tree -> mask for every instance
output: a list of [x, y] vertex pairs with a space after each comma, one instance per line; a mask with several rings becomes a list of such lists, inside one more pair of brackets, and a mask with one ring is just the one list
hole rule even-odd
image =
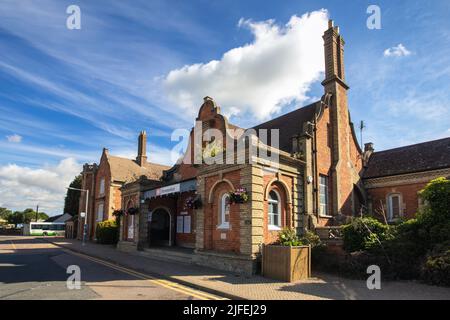
[[8, 217], [12, 215], [12, 211], [6, 208], [2, 208], [4, 207], [0, 208], [0, 225], [2, 225], [6, 223], [8, 223]]
[[12, 213], [12, 211], [6, 208], [0, 207], [0, 219], [2, 219], [7, 220], [8, 216], [10, 216]]
[[[79, 208], [79, 201], [81, 192], [77, 190], [74, 190], [68, 189], [66, 194], [64, 208], [64, 213], [68, 213], [72, 215], [73, 216], [77, 214], [78, 214]], [[78, 189], [81, 189], [82, 179], [81, 175], [79, 175], [74, 178], [74, 180], [70, 183], [70, 187]]]
[[[36, 220], [36, 211], [30, 208], [28, 208], [23, 211], [24, 217], [24, 223], [35, 222]], [[46, 220], [50, 217], [44, 212], [39, 212], [37, 218], [39, 220]]]
[[25, 223], [25, 217], [24, 213], [19, 211], [16, 211], [7, 217], [9, 218], [7, 219], [9, 224], [14, 224], [16, 228], [18, 224], [22, 224]]

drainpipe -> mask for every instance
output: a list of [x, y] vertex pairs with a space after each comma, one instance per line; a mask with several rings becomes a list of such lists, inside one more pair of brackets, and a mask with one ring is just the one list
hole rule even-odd
[[317, 118], [318, 117], [314, 116], [313, 127], [313, 143], [311, 144], [312, 148], [313, 158], [312, 156], [313, 164], [313, 210], [318, 220], [319, 218], [318, 205], [318, 199], [317, 195], [318, 189], [318, 180], [317, 147]]

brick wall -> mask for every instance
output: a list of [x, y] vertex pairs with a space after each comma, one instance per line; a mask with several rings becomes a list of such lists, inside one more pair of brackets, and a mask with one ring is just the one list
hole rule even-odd
[[385, 187], [374, 188], [367, 190], [372, 203], [372, 209], [374, 213], [381, 208], [380, 200], [386, 209], [387, 211], [387, 196], [392, 193], [400, 193], [402, 197], [402, 207], [404, 216], [408, 218], [413, 218], [417, 211], [419, 202], [418, 193], [421, 189], [422, 190], [426, 186], [425, 182], [420, 183], [411, 183], [413, 184]]
[[[281, 228], [291, 226], [292, 215], [291, 208], [291, 204], [288, 204], [287, 197], [289, 196], [286, 191], [284, 186], [280, 182], [276, 181], [272, 182], [276, 177], [275, 174], [265, 174], [263, 179], [264, 181], [264, 190], [270, 191], [273, 190], [277, 192], [281, 198]], [[280, 231], [274, 230], [269, 230], [268, 200], [264, 200], [264, 223], [263, 227], [264, 231], [264, 243], [267, 244], [276, 242]], [[293, 178], [281, 175], [280, 174], [280, 179], [288, 186], [288, 190], [292, 190]]]
[[[231, 191], [231, 187], [226, 182], [222, 182], [213, 189], [213, 199], [212, 203], [204, 203], [204, 248], [208, 250], [229, 251], [239, 253], [240, 249], [240, 204], [231, 204], [230, 209], [229, 223], [230, 227], [229, 229], [218, 229], [219, 221], [220, 199], [223, 194]], [[235, 188], [239, 187], [241, 175], [239, 170], [234, 171], [223, 174], [223, 179], [229, 180]], [[207, 194], [205, 195], [204, 199], [208, 199], [209, 192], [217, 181], [221, 180], [219, 176], [214, 176], [205, 178], [206, 187], [205, 188]]]
[[[187, 192], [183, 193], [178, 197], [177, 206], [177, 216], [190, 216], [191, 222], [190, 233], [176, 233], [176, 246], [195, 247], [196, 227], [196, 222], [195, 211], [192, 207], [191, 209], [185, 207], [185, 203], [187, 198], [191, 197], [195, 197], [195, 192]], [[182, 212], [188, 213], [184, 215], [181, 215]]]
[[[110, 188], [111, 176], [110, 167], [108, 162], [106, 156], [103, 155], [100, 162], [96, 177], [95, 188], [95, 199], [94, 215], [96, 219], [97, 217], [98, 205], [103, 202], [104, 206], [104, 212], [103, 219], [107, 218], [108, 214], [109, 203], [110, 197]], [[102, 195], [100, 192], [100, 181], [104, 178], [104, 192]]]

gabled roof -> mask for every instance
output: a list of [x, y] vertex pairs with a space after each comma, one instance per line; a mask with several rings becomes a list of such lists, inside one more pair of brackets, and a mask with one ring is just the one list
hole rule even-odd
[[450, 168], [450, 138], [446, 138], [397, 148], [373, 153], [369, 158], [368, 167], [363, 174], [363, 178], [372, 178], [395, 175], [419, 172], [446, 168]]
[[64, 213], [64, 214], [53, 216], [48, 218], [45, 222], [65, 222], [71, 219], [73, 217], [68, 213]]
[[54, 216], [48, 218], [48, 219], [45, 220], [45, 222], [53, 222], [59, 218], [63, 216], [63, 214], [58, 215]]
[[311, 104], [288, 113], [283, 115], [279, 117], [258, 125], [252, 128], [256, 130], [263, 129], [279, 129], [279, 149], [287, 152], [291, 152], [291, 140], [292, 136], [301, 134], [303, 130], [303, 124], [308, 121], [313, 121], [314, 116], [317, 104], [322, 102], [318, 101]]
[[148, 162], [143, 166], [139, 166], [135, 160], [134, 160], [110, 155], [106, 155], [110, 166], [111, 174], [111, 179], [116, 181], [127, 182], [133, 181], [139, 178], [143, 175], [151, 179], [158, 180], [161, 178], [163, 170], [166, 170], [170, 167], [162, 165]]
[[[279, 129], [279, 149], [287, 152], [291, 152], [291, 138], [295, 135], [302, 135], [304, 127], [303, 124], [308, 121], [313, 121], [317, 106], [323, 102], [318, 101], [298, 109], [248, 129], [255, 129], [258, 136], [259, 136], [259, 129]], [[175, 164], [173, 167], [164, 169], [166, 171], [163, 185], [173, 178], [173, 174], [181, 168], [180, 164]], [[212, 103], [212, 98], [206, 97], [205, 105], [203, 104], [199, 113], [199, 117], [205, 107], [206, 103]], [[226, 123], [227, 128], [232, 129], [245, 129], [227, 122]], [[271, 146], [270, 136], [271, 136], [269, 132], [267, 144]], [[239, 134], [237, 131], [235, 138], [239, 138]]]

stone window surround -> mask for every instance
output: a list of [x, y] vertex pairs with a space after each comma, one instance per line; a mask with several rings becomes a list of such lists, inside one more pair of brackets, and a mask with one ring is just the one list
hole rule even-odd
[[[318, 195], [319, 213], [319, 217], [324, 218], [329, 218], [333, 217], [329, 214], [329, 178], [328, 176], [323, 174], [319, 174], [319, 188]], [[320, 202], [320, 186], [322, 185], [320, 181], [321, 178], [326, 178], [327, 182], [325, 190], [325, 194], [326, 202], [325, 204], [326, 208], [326, 212], [325, 214], [321, 213], [321, 212], [320, 208], [322, 204]]]
[[103, 176], [100, 180], [99, 187], [99, 196], [104, 196], [105, 194], [105, 179]]

